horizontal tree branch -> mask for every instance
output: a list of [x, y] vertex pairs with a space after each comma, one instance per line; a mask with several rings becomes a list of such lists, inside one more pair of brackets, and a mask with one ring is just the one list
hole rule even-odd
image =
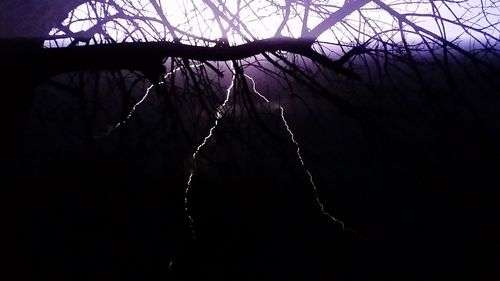
[[217, 46], [213, 47], [201, 46], [195, 46], [170, 42], [141, 42], [95, 45], [60, 48], [49, 48], [39, 51], [37, 56], [31, 59], [37, 60], [42, 69], [48, 70], [47, 74], [52, 75], [65, 72], [91, 70], [115, 70], [120, 69], [141, 70], [159, 63], [166, 57], [172, 57], [202, 61], [226, 61], [244, 59], [264, 53], [283, 51], [307, 57], [313, 61], [341, 74], [355, 78], [360, 78], [349, 70], [327, 57], [314, 51], [311, 47], [313, 42], [309, 40], [280, 37], [272, 38], [254, 41], [235, 46]]

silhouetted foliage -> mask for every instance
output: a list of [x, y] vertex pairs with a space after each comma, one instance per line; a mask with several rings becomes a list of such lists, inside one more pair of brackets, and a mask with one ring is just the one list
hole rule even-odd
[[497, 1], [268, 0], [254, 1], [195, 0], [173, 1], [140, 0], [56, 1], [6, 1], [0, 4], [0, 51], [6, 72], [1, 79], [5, 109], [0, 117], [6, 134], [2, 142], [2, 176], [9, 192], [7, 208], [13, 211], [14, 269], [21, 279], [44, 280], [100, 279], [233, 280], [419, 280], [432, 278], [481, 280], [498, 274], [500, 244], [496, 242], [500, 221], [497, 203], [500, 178], [499, 74], [500, 8]]

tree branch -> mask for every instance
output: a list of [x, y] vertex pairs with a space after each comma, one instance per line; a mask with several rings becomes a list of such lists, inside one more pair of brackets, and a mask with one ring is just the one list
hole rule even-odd
[[327, 57], [316, 52], [311, 47], [312, 42], [308, 40], [281, 37], [253, 41], [235, 46], [212, 47], [202, 46], [197, 46], [168, 42], [143, 42], [112, 44], [96, 45], [62, 48], [44, 49], [40, 51], [37, 60], [43, 69], [48, 69], [48, 75], [66, 72], [88, 70], [112, 70], [119, 69], [142, 70], [149, 66], [160, 63], [165, 57], [172, 57], [202, 61], [226, 61], [243, 59], [265, 53], [283, 51], [304, 56], [336, 72], [352, 78], [360, 78], [351, 71]]
[[309, 32], [302, 37], [314, 40], [316, 39], [323, 33], [342, 20], [355, 11], [359, 9], [372, 0], [346, 0], [344, 5], [341, 8], [334, 12], [327, 18], [320, 23]]

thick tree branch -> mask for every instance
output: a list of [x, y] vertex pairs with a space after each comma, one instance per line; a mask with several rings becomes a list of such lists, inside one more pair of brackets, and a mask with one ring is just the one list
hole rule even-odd
[[342, 20], [355, 11], [359, 9], [371, 1], [372, 0], [346, 0], [344, 5], [341, 8], [334, 12], [327, 18], [320, 23], [309, 32], [302, 37], [315, 40], [323, 33]]
[[40, 51], [37, 57], [39, 64], [45, 69], [49, 69], [48, 75], [66, 72], [86, 70], [103, 70], [120, 69], [143, 70], [149, 66], [160, 63], [165, 57], [172, 57], [202, 61], [225, 61], [242, 59], [270, 52], [283, 51], [304, 56], [336, 72], [352, 78], [360, 78], [355, 73], [342, 67], [342, 65], [312, 50], [311, 46], [312, 42], [308, 40], [278, 37], [254, 41], [235, 46], [217, 47], [195, 46], [169, 42], [143, 42], [97, 45], [64, 48], [44, 49]]

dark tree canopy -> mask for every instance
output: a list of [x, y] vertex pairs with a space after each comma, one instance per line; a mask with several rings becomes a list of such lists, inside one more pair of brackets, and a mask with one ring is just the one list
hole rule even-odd
[[13, 270], [25, 280], [159, 280], [366, 280], [481, 279], [498, 274], [498, 208], [500, 173], [499, 75], [500, 3], [495, 0], [454, 1], [393, 0], [91, 0], [3, 0], [0, 4], [0, 54], [5, 72], [1, 77], [3, 104], [0, 119], [5, 135], [2, 139], [2, 185], [6, 185], [8, 216], [12, 219]]

